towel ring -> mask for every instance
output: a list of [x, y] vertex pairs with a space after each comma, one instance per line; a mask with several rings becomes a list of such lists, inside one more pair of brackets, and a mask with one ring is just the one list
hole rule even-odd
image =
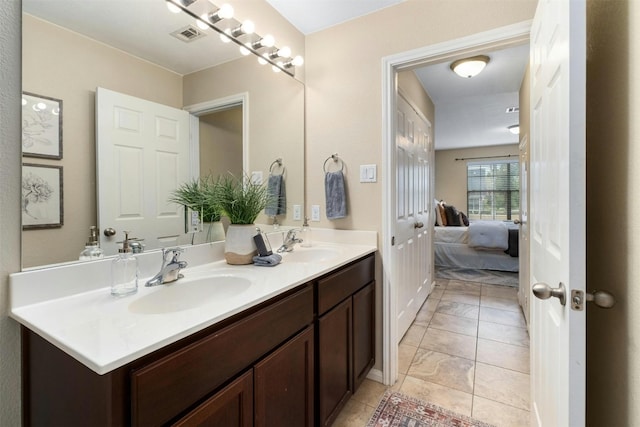
[[273, 175], [273, 171], [274, 165], [279, 165], [277, 166], [281, 167], [282, 171], [280, 175], [284, 175], [285, 171], [285, 167], [282, 164], [282, 158], [277, 158], [270, 166], [269, 171], [270, 175]]
[[336, 163], [340, 162], [340, 171], [343, 171], [344, 169], [344, 162], [339, 158], [338, 153], [335, 153], [326, 159], [323, 165], [323, 171], [327, 174], [326, 165], [329, 160], [333, 160]]

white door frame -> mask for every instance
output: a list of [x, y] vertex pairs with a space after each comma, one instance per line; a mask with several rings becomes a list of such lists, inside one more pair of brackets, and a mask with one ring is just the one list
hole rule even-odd
[[382, 250], [383, 276], [382, 280], [383, 342], [382, 378], [385, 385], [395, 384], [398, 372], [398, 345], [396, 307], [396, 287], [392, 280], [394, 268], [391, 244], [394, 215], [395, 188], [391, 188], [392, 181], [389, 177], [395, 172], [392, 162], [395, 138], [396, 102], [397, 85], [396, 72], [433, 62], [473, 55], [477, 52], [509, 47], [528, 42], [531, 28], [531, 20], [460, 38], [389, 56], [382, 58], [382, 96], [383, 142], [382, 146], [383, 208]]
[[199, 121], [198, 117], [206, 114], [225, 110], [239, 105], [242, 106], [242, 141], [243, 171], [248, 172], [250, 155], [249, 150], [249, 92], [243, 92], [231, 95], [225, 97], [186, 106], [182, 109], [190, 113], [190, 154], [192, 178], [197, 178], [199, 174]]

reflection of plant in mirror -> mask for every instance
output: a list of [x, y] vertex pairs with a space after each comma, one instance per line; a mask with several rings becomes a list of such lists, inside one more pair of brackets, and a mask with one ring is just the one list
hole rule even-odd
[[220, 209], [221, 213], [229, 218], [232, 224], [253, 224], [257, 217], [270, 201], [272, 197], [267, 190], [266, 185], [253, 182], [248, 176], [241, 178], [237, 178], [233, 176], [226, 176], [219, 179], [215, 184], [214, 195], [213, 199], [216, 206]]
[[28, 173], [23, 177], [22, 184], [22, 209], [25, 214], [30, 216], [35, 219], [37, 219], [29, 212], [28, 207], [30, 203], [43, 203], [48, 201], [53, 193], [53, 190], [49, 184], [42, 178], [32, 173]]
[[203, 215], [203, 222], [215, 222], [220, 221], [221, 215], [219, 210], [213, 203], [213, 194], [215, 190], [216, 183], [210, 175], [206, 177], [192, 180], [183, 184], [173, 191], [169, 199], [170, 202], [176, 203], [198, 212], [202, 211]]

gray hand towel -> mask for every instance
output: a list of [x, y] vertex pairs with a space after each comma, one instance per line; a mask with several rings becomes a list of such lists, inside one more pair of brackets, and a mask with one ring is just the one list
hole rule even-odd
[[326, 213], [328, 219], [337, 219], [346, 217], [347, 213], [344, 176], [341, 170], [336, 172], [326, 172], [325, 177]]
[[286, 195], [285, 184], [283, 175], [270, 175], [267, 184], [267, 191], [270, 198], [270, 202], [265, 209], [265, 214], [268, 216], [282, 215], [286, 213]]
[[277, 265], [281, 262], [282, 256], [278, 254], [274, 253], [267, 256], [254, 256], [253, 259], [254, 265], [259, 266], [266, 266], [271, 267]]

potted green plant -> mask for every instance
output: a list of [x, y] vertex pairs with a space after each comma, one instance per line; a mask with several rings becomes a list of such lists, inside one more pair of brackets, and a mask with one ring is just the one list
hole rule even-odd
[[211, 176], [208, 176], [197, 179], [193, 179], [180, 185], [177, 189], [173, 191], [169, 199], [170, 202], [176, 203], [194, 211], [198, 212], [200, 221], [202, 222], [207, 233], [205, 241], [209, 242], [223, 240], [225, 239], [224, 229], [221, 222], [221, 213], [213, 201], [213, 195], [216, 183]]
[[229, 218], [230, 222], [227, 232], [225, 243], [225, 258], [228, 264], [249, 264], [253, 262], [253, 256], [257, 253], [253, 238], [256, 232], [254, 223], [261, 211], [265, 209], [271, 198], [266, 185], [255, 183], [247, 176], [240, 178], [230, 175], [219, 178], [215, 183], [212, 200], [214, 205], [218, 208], [221, 214]]

